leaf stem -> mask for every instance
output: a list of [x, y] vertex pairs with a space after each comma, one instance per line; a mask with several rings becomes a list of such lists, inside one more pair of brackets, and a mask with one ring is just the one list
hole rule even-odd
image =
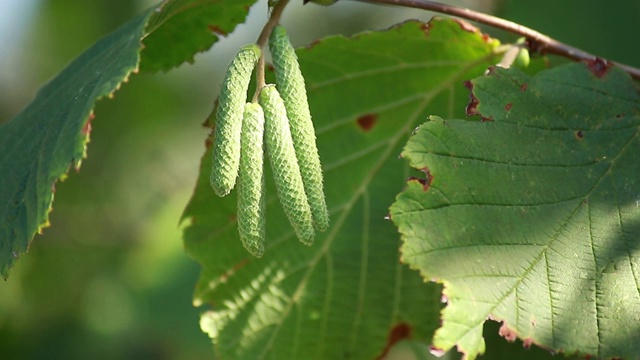
[[[560, 42], [532, 29], [516, 23], [497, 17], [468, 9], [453, 6], [427, 0], [358, 0], [366, 3], [392, 5], [427, 10], [445, 14], [455, 16], [504, 30], [522, 36], [526, 37], [529, 50], [533, 52], [554, 54], [578, 61], [592, 61], [596, 59], [596, 56], [582, 50]], [[630, 74], [633, 79], [640, 80], [640, 69], [617, 62], [607, 61]]]
[[258, 61], [256, 72], [256, 89], [253, 98], [253, 102], [257, 102], [261, 89], [266, 85], [265, 74], [265, 63], [264, 50], [273, 29], [279, 22], [281, 15], [289, 1], [290, 0], [279, 0], [273, 8], [271, 12], [268, 20], [264, 26], [256, 42], [257, 46], [259, 46], [261, 50], [261, 55]]

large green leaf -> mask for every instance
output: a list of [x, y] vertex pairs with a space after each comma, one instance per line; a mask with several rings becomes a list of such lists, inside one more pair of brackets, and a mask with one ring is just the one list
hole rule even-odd
[[471, 359], [483, 351], [482, 327], [487, 318], [503, 322], [500, 332], [507, 339], [521, 338], [525, 344], [536, 344], [552, 350], [609, 358], [638, 358], [640, 349], [640, 167], [637, 156], [640, 152], [640, 105], [638, 89], [626, 74], [617, 69], [607, 69], [601, 61], [590, 64], [573, 64], [541, 72], [532, 78], [517, 70], [496, 69], [489, 75], [472, 81], [472, 108], [490, 122], [473, 122], [435, 118], [421, 126], [402, 152], [414, 168], [423, 170], [427, 178], [408, 182], [408, 188], [400, 194], [392, 207], [392, 218], [403, 236], [402, 259], [420, 272], [425, 279], [442, 283], [448, 304], [443, 312], [443, 324], [434, 336], [434, 345], [445, 350], [455, 345]]
[[438, 288], [435, 284], [425, 285], [419, 275], [399, 263], [399, 238], [391, 222], [384, 221], [394, 194], [402, 187], [410, 171], [397, 156], [412, 131], [431, 112], [443, 112], [453, 116], [461, 116], [468, 97], [462, 81], [478, 75], [499, 58], [493, 53], [497, 43], [450, 20], [434, 20], [429, 24], [409, 22], [386, 31], [365, 33], [349, 38], [339, 36], [327, 38], [297, 52], [306, 81], [324, 169], [327, 200], [331, 215], [331, 226], [327, 232], [317, 234], [314, 245], [307, 247], [298, 242], [279, 204], [269, 172], [267, 187], [267, 235], [265, 256], [258, 259], [248, 254], [241, 244], [237, 234], [235, 193], [218, 199], [209, 185], [211, 155], [209, 149], [203, 157], [200, 177], [193, 197], [184, 214], [191, 224], [185, 229], [185, 249], [203, 265], [195, 296], [195, 304], [210, 304], [212, 309], [203, 315], [201, 326], [213, 338], [219, 357], [238, 359], [332, 359], [341, 358], [370, 359], [382, 354], [388, 343], [410, 336], [417, 340], [428, 341], [437, 326], [440, 308]]
[[[12, 264], [27, 248], [35, 233], [47, 226], [56, 182], [64, 177], [70, 167], [79, 168], [81, 160], [86, 156], [86, 146], [91, 128], [90, 121], [95, 101], [106, 96], [111, 96], [139, 65], [142, 41], [146, 36], [149, 42], [142, 56], [150, 69], [165, 69], [192, 58], [194, 53], [205, 49], [218, 39], [210, 29], [222, 29], [227, 32], [244, 19], [249, 7], [256, 0], [230, 1], [166, 0], [164, 3], [135, 18], [98, 42], [70, 64], [48, 84], [41, 89], [34, 100], [12, 120], [0, 126], [0, 244], [0, 273], [6, 277]], [[170, 52], [159, 51], [158, 48], [171, 48]], [[184, 17], [188, 17], [189, 27], [184, 24]], [[193, 39], [184, 40], [188, 34], [193, 34]]]

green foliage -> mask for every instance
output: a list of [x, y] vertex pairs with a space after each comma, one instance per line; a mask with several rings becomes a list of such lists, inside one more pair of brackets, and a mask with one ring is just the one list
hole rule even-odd
[[[4, 204], [0, 209], [0, 274], [7, 278], [10, 268], [19, 255], [25, 251], [34, 235], [48, 225], [48, 215], [50, 211], [56, 182], [64, 177], [70, 167], [79, 168], [81, 161], [85, 156], [85, 149], [91, 127], [90, 120], [95, 101], [103, 97], [112, 95], [131, 74], [138, 69], [142, 47], [141, 40], [145, 39], [144, 56], [152, 69], [166, 68], [176, 63], [164, 63], [166, 52], [153, 50], [157, 47], [174, 48], [166, 45], [169, 40], [165, 37], [176, 38], [180, 34], [190, 34], [196, 28], [208, 32], [209, 40], [205, 43], [209, 46], [218, 39], [210, 33], [209, 26], [232, 30], [244, 17], [219, 17], [230, 9], [222, 2], [203, 3], [189, 0], [168, 0], [135, 18], [98, 42], [74, 61], [48, 84], [40, 90], [36, 98], [15, 118], [0, 126], [0, 174], [0, 203]], [[193, 45], [181, 50], [170, 50], [180, 54], [183, 61], [189, 59], [197, 51], [205, 50], [204, 36], [193, 36]], [[153, 35], [157, 30], [162, 43], [154, 45]], [[191, 25], [185, 28], [181, 25], [181, 21], [188, 21]], [[242, 14], [247, 14], [246, 2], [242, 8]], [[191, 40], [185, 40], [180, 44], [191, 44]]]
[[446, 350], [456, 345], [471, 358], [484, 351], [481, 328], [487, 318], [503, 321], [501, 334], [508, 339], [520, 338], [530, 344], [603, 358], [635, 358], [640, 352], [637, 336], [640, 332], [640, 297], [638, 292], [640, 251], [638, 244], [640, 212], [638, 205], [640, 167], [635, 159], [640, 147], [638, 135], [640, 122], [638, 89], [622, 71], [613, 68], [602, 76], [583, 64], [570, 64], [529, 77], [517, 70], [494, 69], [490, 75], [471, 81], [478, 114], [492, 122], [471, 122], [464, 120], [444, 120], [435, 117], [420, 127], [402, 152], [413, 167], [424, 172], [426, 179], [411, 180], [390, 210], [403, 238], [402, 259], [423, 276], [443, 283], [448, 304], [443, 313], [443, 325], [436, 333], [433, 345]]
[[393, 225], [384, 219], [396, 193], [402, 189], [409, 170], [398, 156], [412, 129], [434, 112], [461, 117], [469, 96], [462, 81], [480, 75], [500, 57], [493, 52], [497, 43], [485, 40], [479, 33], [466, 31], [456, 21], [436, 19], [429, 24], [411, 21], [386, 31], [365, 33], [349, 38], [338, 36], [323, 39], [312, 47], [298, 50], [298, 58], [307, 83], [310, 105], [317, 131], [317, 142], [325, 173], [325, 191], [333, 222], [326, 233], [318, 233], [312, 247], [303, 246], [298, 242], [277, 200], [271, 176], [267, 176], [266, 243], [265, 255], [259, 260], [247, 254], [238, 240], [235, 217], [236, 202], [233, 196], [218, 199], [210, 188], [208, 180], [210, 151], [204, 155], [199, 180], [194, 195], [185, 212], [189, 225], [185, 230], [185, 248], [203, 267], [195, 295], [196, 304], [211, 304], [212, 309], [203, 315], [201, 326], [213, 338], [219, 357], [240, 359], [269, 358], [374, 358], [382, 353], [394, 330], [408, 329], [413, 339], [428, 343], [437, 325], [440, 308], [438, 287], [434, 284], [425, 284], [418, 274], [398, 262], [399, 237]]
[[143, 36], [145, 25], [153, 12], [149, 11], [132, 20], [110, 35], [97, 43], [69, 66], [48, 84], [40, 90], [36, 98], [14, 119], [0, 126], [0, 173], [4, 175], [0, 179], [0, 219], [0, 273], [6, 277], [13, 262], [24, 252], [35, 233], [49, 224], [47, 220], [53, 198], [55, 184], [58, 179], [63, 178], [70, 167], [78, 168], [85, 155], [85, 148], [90, 132], [90, 119], [95, 100], [109, 95], [137, 68], [140, 40]]
[[[484, 352], [487, 333], [560, 352], [603, 358], [639, 356], [640, 311], [638, 225], [640, 190], [637, 161], [640, 104], [638, 88], [621, 72], [598, 62], [544, 70], [547, 60], [534, 56], [529, 67], [524, 56], [515, 63], [526, 71], [495, 69], [486, 77], [483, 71], [498, 61], [497, 42], [456, 21], [436, 19], [428, 24], [411, 21], [383, 31], [325, 38], [295, 53], [282, 28], [276, 28], [271, 43], [277, 87], [267, 86], [260, 96], [267, 120], [264, 124], [260, 105], [250, 102], [233, 148], [240, 160], [239, 191], [220, 200], [210, 186], [213, 153], [227, 160], [210, 146], [204, 155], [195, 192], [183, 215], [189, 224], [184, 230], [185, 248], [202, 266], [194, 303], [210, 306], [201, 318], [201, 328], [211, 336], [219, 358], [305, 358], [428, 358], [429, 343], [435, 352], [455, 347], [470, 359]], [[47, 225], [56, 182], [84, 159], [95, 101], [113, 94], [133, 71], [167, 71], [206, 49], [244, 20], [253, 1], [207, 0], [165, 0], [98, 42], [49, 83], [20, 115], [0, 127], [0, 270], [4, 276], [36, 232]], [[132, 310], [119, 312], [127, 291], [104, 276], [89, 296], [87, 311], [92, 325], [105, 331], [129, 321]], [[241, 76], [241, 91], [222, 93], [221, 104], [231, 98], [242, 110], [257, 47], [251, 46], [253, 54], [242, 69], [232, 67], [229, 76]], [[488, 346], [487, 356], [493, 359], [551, 357], [540, 347], [525, 353], [519, 343], [514, 346]], [[462, 118], [469, 95], [462, 82], [471, 79], [472, 101], [467, 112], [479, 114], [485, 122]], [[321, 191], [323, 183], [313, 126], [325, 170], [326, 202]], [[271, 167], [264, 169], [263, 124]], [[314, 236], [311, 212], [315, 208], [316, 227], [329, 230]], [[239, 130], [243, 114], [237, 110], [234, 123]], [[105, 313], [114, 315], [111, 322], [100, 322]], [[498, 331], [496, 322], [483, 326], [488, 318], [503, 323]], [[438, 302], [442, 287], [446, 308]], [[235, 182], [237, 166], [227, 176]], [[327, 203], [333, 220], [328, 226]], [[310, 247], [301, 246], [296, 236]]]

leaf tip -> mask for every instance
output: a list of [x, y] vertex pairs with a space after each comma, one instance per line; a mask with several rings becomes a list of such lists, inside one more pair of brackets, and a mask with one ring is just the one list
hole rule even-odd
[[439, 358], [440, 357], [444, 356], [446, 353], [446, 351], [442, 349], [436, 347], [432, 345], [429, 348], [429, 353], [430, 353], [434, 356]]

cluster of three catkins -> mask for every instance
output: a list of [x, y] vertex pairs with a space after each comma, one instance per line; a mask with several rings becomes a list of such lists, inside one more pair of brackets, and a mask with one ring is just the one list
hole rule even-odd
[[238, 180], [238, 212], [237, 217], [239, 234], [245, 248], [253, 255], [260, 256], [264, 253], [265, 219], [264, 144], [269, 158], [279, 198], [284, 210], [300, 241], [309, 245], [313, 242], [316, 230], [323, 231], [328, 228], [329, 218], [324, 195], [322, 169], [316, 145], [315, 133], [309, 109], [304, 80], [297, 61], [297, 57], [283, 26], [275, 26], [269, 40], [269, 46], [276, 75], [276, 85], [268, 85], [260, 89], [259, 103], [245, 102], [252, 73], [261, 54], [260, 48], [254, 44], [243, 47], [230, 64], [220, 92], [214, 134], [211, 185], [218, 196], [224, 196], [230, 193]]

